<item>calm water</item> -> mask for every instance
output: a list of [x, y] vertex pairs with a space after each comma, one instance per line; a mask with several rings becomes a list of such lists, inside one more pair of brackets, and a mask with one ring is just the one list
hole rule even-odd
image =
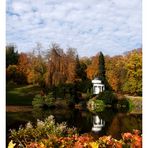
[[[112, 135], [113, 137], [118, 139], [121, 138], [121, 133], [125, 132], [129, 132], [133, 130], [134, 129], [142, 130], [142, 114], [133, 114], [120, 112], [114, 111], [110, 109], [106, 109], [102, 112], [95, 114], [92, 113], [87, 110], [69, 109], [54, 109], [50, 110], [34, 110], [30, 112], [18, 112], [12, 113], [14, 112], [7, 112], [6, 115], [6, 120], [7, 126], [6, 124], [7, 136], [7, 141], [8, 139], [9, 133], [9, 129], [13, 129], [13, 128], [17, 129], [21, 125], [25, 125], [29, 120], [33, 123], [35, 123], [37, 119], [43, 120], [50, 115], [54, 115], [55, 119], [56, 122], [60, 123], [64, 121], [66, 121], [69, 127], [77, 127], [77, 128], [81, 134], [82, 133], [88, 132], [92, 134], [96, 134], [100, 136], [103, 135]], [[92, 131], [94, 116], [98, 116], [105, 124], [98, 133], [93, 133]]]

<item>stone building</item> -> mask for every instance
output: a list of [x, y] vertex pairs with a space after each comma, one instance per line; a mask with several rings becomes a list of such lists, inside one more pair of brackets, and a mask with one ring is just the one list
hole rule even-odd
[[96, 78], [92, 80], [93, 86], [93, 94], [95, 94], [96, 95], [105, 90], [105, 85], [100, 82], [102, 81], [97, 78]]

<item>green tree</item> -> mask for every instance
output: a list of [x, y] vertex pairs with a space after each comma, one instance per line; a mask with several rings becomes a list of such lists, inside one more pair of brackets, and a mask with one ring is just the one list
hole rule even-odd
[[105, 63], [104, 56], [102, 52], [100, 52], [99, 59], [99, 76], [101, 80], [105, 80]]
[[99, 57], [99, 78], [102, 82], [103, 83], [105, 84], [105, 89], [107, 90], [111, 90], [111, 87], [108, 82], [106, 78], [106, 72], [105, 65], [105, 61], [104, 56], [102, 52], [100, 52]]
[[19, 55], [17, 50], [16, 52], [15, 49], [16, 47], [13, 45], [7, 45], [6, 48], [6, 68], [10, 65], [16, 65], [18, 62]]

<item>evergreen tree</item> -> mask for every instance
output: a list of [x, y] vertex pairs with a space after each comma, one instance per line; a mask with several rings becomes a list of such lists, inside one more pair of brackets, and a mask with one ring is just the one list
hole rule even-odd
[[102, 81], [105, 80], [105, 65], [104, 56], [102, 52], [100, 52], [99, 59], [99, 77]]
[[19, 56], [18, 51], [15, 51], [15, 46], [13, 45], [7, 45], [6, 48], [6, 68], [10, 65], [15, 65], [19, 62], [18, 61]]
[[100, 52], [99, 57], [99, 78], [105, 86], [106, 91], [107, 90], [111, 90], [111, 87], [108, 82], [106, 78], [105, 72], [106, 74], [105, 63], [104, 56], [102, 52]]

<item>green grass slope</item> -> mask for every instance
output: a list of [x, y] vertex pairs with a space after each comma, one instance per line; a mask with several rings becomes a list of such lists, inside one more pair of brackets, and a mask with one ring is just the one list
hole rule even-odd
[[7, 85], [6, 88], [6, 105], [32, 105], [32, 101], [35, 95], [39, 93], [40, 91], [40, 90], [39, 86], [29, 85], [21, 86], [11, 85]]

